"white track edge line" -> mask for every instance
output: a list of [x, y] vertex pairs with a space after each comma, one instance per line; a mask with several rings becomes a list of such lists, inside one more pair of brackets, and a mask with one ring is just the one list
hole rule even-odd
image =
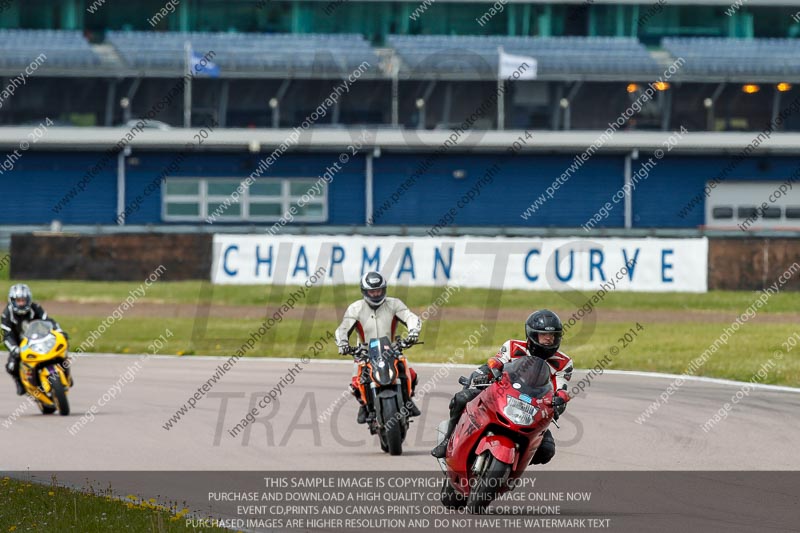
[[[680, 378], [686, 381], [704, 382], [730, 386], [739, 386], [748, 385], [756, 389], [786, 392], [800, 393], [800, 388], [785, 386], [745, 382], [727, 379], [654, 372], [641, 371], [613, 370], [607, 369], [603, 372], [615, 375], [623, 375], [674, 380]], [[70, 355], [80, 358], [86, 357], [111, 358], [146, 358], [170, 360], [181, 359], [224, 361], [228, 360], [232, 356], [183, 356], [136, 354], [85, 353]], [[238, 361], [283, 362], [297, 363], [298, 358], [270, 357], [243, 357]], [[314, 359], [316, 363], [331, 364], [353, 364], [350, 360]], [[415, 367], [438, 368], [446, 363], [412, 363]], [[447, 365], [451, 368], [470, 369], [475, 368], [476, 365], [459, 364]], [[575, 370], [587, 372], [592, 369], [577, 369]]]

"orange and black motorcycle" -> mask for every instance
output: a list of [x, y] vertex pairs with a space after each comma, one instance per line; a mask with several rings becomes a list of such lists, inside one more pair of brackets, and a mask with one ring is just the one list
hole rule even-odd
[[371, 434], [378, 434], [382, 450], [392, 455], [401, 455], [403, 443], [410, 423], [409, 410], [404, 404], [411, 397], [412, 387], [407, 371], [408, 363], [402, 351], [415, 344], [398, 336], [393, 344], [388, 337], [370, 339], [368, 343], [355, 347], [352, 353], [361, 370], [360, 374], [369, 413], [367, 421]]

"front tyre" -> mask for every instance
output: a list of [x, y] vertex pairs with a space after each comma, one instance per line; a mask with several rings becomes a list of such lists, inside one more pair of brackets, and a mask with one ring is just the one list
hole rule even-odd
[[47, 415], [52, 414], [56, 411], [56, 407], [43, 404], [40, 400], [35, 400], [40, 411], [43, 415]]
[[400, 418], [396, 402], [394, 398], [383, 399], [383, 411], [384, 428], [382, 431], [387, 449], [390, 455], [396, 456], [402, 454], [402, 431]]
[[52, 382], [52, 393], [54, 402], [61, 416], [66, 416], [70, 414], [70, 409], [66, 393], [66, 389], [59, 379]]
[[463, 509], [467, 504], [467, 498], [463, 495], [454, 489], [447, 477], [445, 477], [441, 493], [441, 503], [447, 508], [457, 510]]
[[467, 504], [467, 511], [471, 514], [485, 514], [488, 507], [494, 500], [499, 492], [510, 472], [510, 466], [489, 455], [489, 463], [470, 494]]

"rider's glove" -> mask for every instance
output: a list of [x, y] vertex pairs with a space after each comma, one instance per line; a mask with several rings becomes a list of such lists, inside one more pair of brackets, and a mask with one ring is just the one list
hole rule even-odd
[[20, 348], [18, 346], [14, 346], [14, 347], [10, 349], [9, 355], [6, 367], [8, 373], [12, 374], [16, 374], [16, 367], [20, 352]]
[[554, 399], [559, 398], [564, 402], [559, 405], [554, 406], [554, 410], [556, 414], [556, 416], [560, 416], [564, 412], [566, 408], [566, 403], [571, 399], [566, 389], [561, 389], [556, 392]]
[[350, 353], [351, 353], [351, 348], [348, 342], [343, 342], [338, 345], [338, 353], [341, 355], [346, 355]]
[[470, 379], [473, 385], [476, 385], [488, 383], [488, 377], [482, 370], [478, 369], [473, 372], [470, 376]]
[[504, 364], [499, 360], [495, 358], [491, 358], [484, 367], [489, 370], [488, 371], [494, 380], [499, 380], [502, 376]]
[[16, 372], [16, 360], [12, 359], [9, 359], [6, 366], [7, 370], [7, 372], [11, 374], [15, 374]]
[[419, 330], [410, 330], [408, 333], [407, 340], [409, 344], [414, 344], [418, 341], [419, 335]]

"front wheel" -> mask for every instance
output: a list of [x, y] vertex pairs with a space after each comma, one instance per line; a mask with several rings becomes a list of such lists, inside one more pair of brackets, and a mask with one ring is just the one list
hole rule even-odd
[[40, 400], [35, 400], [39, 409], [42, 414], [47, 415], [52, 414], [56, 411], [56, 407], [48, 405], [43, 404]]
[[58, 410], [60, 415], [65, 416], [70, 415], [70, 409], [66, 393], [66, 389], [59, 379], [52, 382], [52, 393], [55, 405]]
[[402, 431], [400, 417], [398, 411], [396, 402], [394, 398], [390, 398], [383, 400], [383, 418], [385, 426], [381, 431], [387, 448], [390, 455], [396, 456], [402, 454]]
[[446, 508], [457, 510], [463, 509], [467, 504], [467, 498], [463, 495], [454, 489], [447, 477], [445, 477], [441, 493], [441, 502]]
[[488, 459], [489, 463], [486, 467], [475, 486], [470, 493], [467, 503], [467, 511], [471, 514], [485, 514], [487, 509], [497, 496], [505, 481], [510, 471], [510, 465], [504, 463], [490, 455]]

